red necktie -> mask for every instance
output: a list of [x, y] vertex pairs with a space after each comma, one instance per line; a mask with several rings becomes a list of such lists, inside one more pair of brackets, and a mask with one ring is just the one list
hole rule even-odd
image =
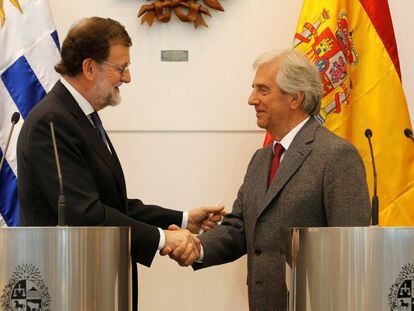
[[268, 186], [268, 188], [271, 184], [274, 177], [275, 176], [278, 169], [281, 156], [284, 150], [283, 146], [279, 143], [276, 143], [274, 147], [274, 153], [272, 165], [269, 177]]

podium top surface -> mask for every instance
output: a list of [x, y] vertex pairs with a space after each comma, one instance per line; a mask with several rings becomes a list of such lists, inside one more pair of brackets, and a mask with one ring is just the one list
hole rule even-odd
[[51, 227], [41, 226], [36, 227], [0, 227], [0, 231], [46, 231], [69, 232], [78, 232], [82, 231], [83, 232], [87, 231], [92, 232], [99, 231], [103, 232], [118, 231], [129, 231], [131, 227], [124, 226], [120, 227], [98, 226], [59, 226]]
[[289, 229], [304, 231], [302, 230], [314, 231], [312, 230], [321, 231], [340, 231], [365, 230], [369, 231], [370, 230], [401, 230], [414, 229], [414, 226], [408, 227], [398, 226], [400, 227], [395, 227], [375, 226], [368, 226], [364, 227], [292, 227]]

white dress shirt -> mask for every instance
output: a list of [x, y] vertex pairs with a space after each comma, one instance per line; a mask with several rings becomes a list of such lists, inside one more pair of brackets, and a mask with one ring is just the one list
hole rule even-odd
[[283, 159], [286, 152], [297, 134], [300, 130], [310, 118], [311, 117], [307, 117], [307, 118], [297, 125], [283, 137], [281, 141], [273, 141], [273, 151], [276, 144], [279, 143], [283, 146], [284, 150], [282, 154], [281, 155], [280, 161], [281, 163]]

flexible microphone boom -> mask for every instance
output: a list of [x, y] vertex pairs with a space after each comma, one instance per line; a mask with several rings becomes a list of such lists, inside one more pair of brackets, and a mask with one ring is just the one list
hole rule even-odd
[[404, 133], [406, 137], [412, 139], [410, 140], [414, 141], [413, 132], [411, 129], [407, 128], [404, 130]]
[[20, 113], [18, 112], [14, 112], [11, 118], [11, 122], [12, 124], [8, 137], [5, 148], [3, 154], [1, 158], [0, 165], [0, 171], [1, 171], [3, 163], [5, 159], [6, 155], [9, 145], [13, 131], [14, 127], [18, 122], [20, 118]]
[[374, 135], [370, 129], [366, 129], [365, 131], [365, 135], [368, 140], [370, 149], [370, 153], [373, 167], [374, 187], [372, 199], [372, 215], [371, 224], [374, 225], [378, 225], [378, 218], [379, 204], [379, 200], [377, 194], [377, 175], [375, 163], [373, 150], [371, 141], [371, 137]]
[[66, 226], [66, 210], [67, 204], [63, 186], [63, 180], [59, 158], [58, 153], [56, 140], [55, 135], [54, 126], [55, 114], [51, 112], [47, 116], [47, 120], [50, 126], [50, 130], [52, 137], [52, 141], [53, 145], [56, 164], [58, 177], [59, 187], [58, 210], [58, 226]]

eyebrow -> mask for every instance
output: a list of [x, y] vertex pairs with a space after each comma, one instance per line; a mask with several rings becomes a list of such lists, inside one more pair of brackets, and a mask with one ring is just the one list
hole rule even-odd
[[271, 88], [265, 84], [261, 83], [256, 83], [258, 84], [252, 84], [252, 88], [255, 88], [256, 87], [260, 89], [267, 89], [267, 90]]
[[119, 65], [117, 66], [124, 67], [130, 66], [131, 62], [129, 61], [130, 62], [126, 62], [121, 65]]

